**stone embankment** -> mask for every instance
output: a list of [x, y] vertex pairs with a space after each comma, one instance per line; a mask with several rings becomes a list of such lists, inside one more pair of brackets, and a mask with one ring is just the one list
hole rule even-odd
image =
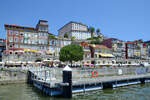
[[25, 83], [27, 79], [27, 72], [26, 71], [16, 70], [2, 69], [1, 67], [0, 72], [0, 85], [3, 85], [13, 83]]

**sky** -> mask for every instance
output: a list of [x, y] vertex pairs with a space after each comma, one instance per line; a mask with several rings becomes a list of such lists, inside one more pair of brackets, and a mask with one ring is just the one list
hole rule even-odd
[[4, 26], [4, 24], [15, 24], [24, 26], [35, 27], [38, 22], [39, 19], [43, 19], [48, 21], [49, 27], [49, 32], [57, 35], [58, 31], [57, 30], [70, 21], [82, 22], [82, 23], [87, 25], [88, 26], [93, 26], [96, 30], [98, 27], [101, 31], [101, 33], [108, 37], [112, 37], [127, 41], [137, 40], [138, 39], [142, 39], [145, 41], [150, 40], [150, 0], [1, 0], [0, 3], [0, 38], [5, 38], [5, 34], [6, 34]]

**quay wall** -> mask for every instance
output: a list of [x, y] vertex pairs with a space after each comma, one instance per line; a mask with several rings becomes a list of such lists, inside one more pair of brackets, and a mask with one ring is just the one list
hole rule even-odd
[[[72, 78], [74, 79], [78, 78], [76, 79], [81, 78], [87, 78], [92, 77], [92, 73], [95, 69], [97, 71], [97, 75], [98, 77], [109, 76], [118, 76], [119, 74], [119, 70], [122, 70], [122, 74], [120, 75], [132, 75], [141, 74], [150, 73], [150, 67], [135, 67], [129, 66], [131, 67], [118, 67], [112, 68], [112, 67], [96, 68], [72, 68]], [[61, 79], [62, 77], [62, 72], [63, 68], [51, 68], [51, 72], [49, 73], [53, 74], [51, 76], [56, 78], [57, 79]], [[49, 77], [49, 75], [46, 76]]]
[[23, 71], [19, 71], [7, 70], [0, 70], [0, 85], [10, 84], [13, 83], [25, 83], [27, 79], [27, 72]]
[[[146, 67], [117, 67], [113, 68], [109, 67], [105, 67], [103, 68], [72, 68], [72, 78], [75, 79], [80, 79], [92, 77], [92, 71], [95, 70], [97, 71], [97, 77], [112, 76], [118, 76], [118, 70], [121, 69], [122, 71], [122, 75], [130, 75], [143, 74], [150, 73], [150, 67], [147, 67], [147, 70], [146, 68], [145, 73], [143, 69], [145, 69]], [[25, 83], [27, 80], [27, 69], [23, 69], [21, 67], [17, 67], [13, 68], [9, 67], [11, 68], [6, 69], [8, 68], [1, 70], [0, 68], [0, 84], [17, 83]], [[49, 80], [62, 80], [62, 72], [63, 68], [45, 68], [47, 69], [46, 73], [46, 77], [49, 78], [51, 79]], [[36, 67], [28, 68], [28, 69], [32, 69], [32, 68], [36, 69], [38, 70], [40, 68]], [[45, 71], [44, 70], [42, 75], [43, 79], [45, 76]], [[41, 71], [36, 71], [39, 73], [41, 73]], [[136, 73], [137, 72], [139, 73]]]
[[123, 67], [109, 68], [105, 67], [107, 68], [102, 68], [88, 69], [89, 70], [85, 69], [80, 70], [74, 69], [73, 70], [73, 74], [74, 78], [83, 77], [90, 77], [91, 76], [92, 78], [92, 74], [93, 70], [96, 70], [97, 72], [97, 76], [101, 77], [104, 76], [117, 76], [119, 74], [119, 70], [123, 71], [122, 72], [121, 75], [131, 75], [136, 74], [134, 75], [139, 74], [141, 74], [150, 73], [150, 67]]

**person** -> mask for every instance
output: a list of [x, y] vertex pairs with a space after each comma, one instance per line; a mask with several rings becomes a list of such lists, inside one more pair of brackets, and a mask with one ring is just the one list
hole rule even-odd
[[8, 67], [7, 66], [5, 61], [4, 67]]

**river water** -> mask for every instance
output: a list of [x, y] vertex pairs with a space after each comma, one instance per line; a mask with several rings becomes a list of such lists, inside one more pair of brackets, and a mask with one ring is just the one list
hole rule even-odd
[[2, 85], [0, 87], [0, 100], [150, 100], [150, 83], [144, 83], [146, 84], [130, 85], [132, 86], [121, 87], [113, 89], [108, 89], [96, 91], [90, 92], [83, 94], [74, 95], [72, 99], [64, 99], [59, 97], [53, 97], [47, 96], [43, 94], [38, 90], [32, 86], [30, 85], [24, 84], [20, 84]]

